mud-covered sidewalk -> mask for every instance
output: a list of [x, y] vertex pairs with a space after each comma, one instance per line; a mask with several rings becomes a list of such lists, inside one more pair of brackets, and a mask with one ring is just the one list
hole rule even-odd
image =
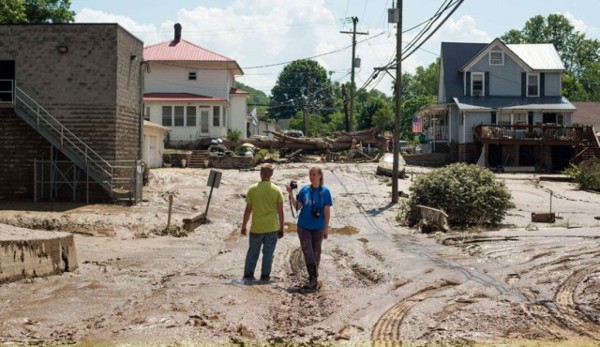
[[[324, 241], [321, 269], [322, 289], [316, 293], [305, 293], [298, 289], [307, 277], [288, 203], [285, 207], [288, 231], [277, 245], [271, 283], [239, 284], [248, 240], [239, 234], [246, 188], [259, 179], [258, 171], [224, 170], [220, 188], [214, 191], [208, 214], [209, 222], [183, 237], [182, 219], [205, 208], [210, 189], [206, 185], [209, 169], [153, 169], [143, 202], [133, 207], [121, 206], [0, 202], [0, 223], [34, 229], [50, 229], [74, 233], [79, 269], [61, 275], [0, 284], [0, 343], [56, 342], [162, 344], [172, 342], [188, 343], [263, 342], [295, 343], [299, 342], [442, 341], [455, 346], [477, 342], [526, 341], [559, 345], [562, 340], [589, 346], [600, 338], [600, 266], [598, 261], [600, 230], [600, 194], [578, 191], [573, 183], [540, 180], [536, 175], [499, 174], [513, 194], [516, 204], [498, 231], [422, 235], [396, 223], [397, 206], [390, 204], [390, 178], [375, 175], [376, 164], [320, 164], [334, 199], [330, 238]], [[273, 179], [281, 188], [292, 179], [307, 183], [308, 164], [277, 165]], [[553, 224], [531, 223], [531, 212], [548, 212], [552, 191], [552, 210], [560, 218]], [[165, 232], [169, 194], [174, 194], [172, 228]], [[399, 189], [408, 194], [411, 178], [399, 181]], [[420, 174], [428, 169], [408, 167], [409, 176]]]

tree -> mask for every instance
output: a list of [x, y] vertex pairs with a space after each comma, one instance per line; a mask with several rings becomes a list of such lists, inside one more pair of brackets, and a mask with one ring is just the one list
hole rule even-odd
[[250, 97], [247, 103], [250, 105], [257, 105], [264, 106], [268, 105], [269, 101], [269, 97], [263, 92], [259, 90], [253, 88], [240, 82], [236, 81], [234, 85], [236, 88], [241, 89], [249, 93]]
[[314, 116], [323, 116], [332, 112], [333, 108], [333, 95], [332, 86], [326, 71], [318, 62], [310, 60], [299, 60], [286, 65], [280, 74], [275, 85], [272, 90], [272, 94], [270, 102], [271, 106], [269, 112], [272, 117], [277, 119], [293, 117], [298, 111], [304, 110]]
[[[388, 97], [380, 91], [374, 89], [368, 92], [361, 90], [356, 93], [356, 106], [357, 110], [356, 115], [357, 130], [367, 129], [375, 126], [379, 126], [381, 130], [392, 130], [393, 124], [393, 111], [392, 99]], [[376, 114], [377, 116], [377, 121], [374, 120]]]
[[0, 24], [17, 24], [28, 23], [32, 24], [43, 23], [67, 23], [74, 22], [75, 13], [70, 10], [71, 0], [0, 0]]

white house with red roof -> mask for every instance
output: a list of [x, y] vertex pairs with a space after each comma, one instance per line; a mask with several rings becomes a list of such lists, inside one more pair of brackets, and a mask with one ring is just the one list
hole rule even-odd
[[247, 132], [247, 99], [250, 93], [234, 88], [235, 76], [240, 76], [244, 73], [236, 61], [181, 39], [181, 24], [175, 24], [175, 39], [144, 48], [144, 59], [148, 65], [144, 78], [144, 103], [145, 119], [171, 129], [169, 136], [170, 143], [192, 142], [202, 138], [217, 138], [225, 136], [229, 130], [239, 130], [243, 138]]

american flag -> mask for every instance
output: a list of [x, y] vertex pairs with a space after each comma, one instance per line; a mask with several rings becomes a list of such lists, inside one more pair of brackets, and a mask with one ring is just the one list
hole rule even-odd
[[421, 117], [420, 117], [417, 115], [413, 115], [412, 118], [412, 132], [415, 133], [422, 133], [423, 131], [423, 125]]

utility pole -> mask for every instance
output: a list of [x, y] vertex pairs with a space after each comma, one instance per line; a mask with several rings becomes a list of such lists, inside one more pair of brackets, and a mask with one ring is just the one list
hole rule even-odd
[[402, 0], [397, 0], [397, 8], [399, 17], [397, 24], [397, 37], [396, 60], [396, 85], [395, 89], [396, 99], [396, 115], [394, 125], [394, 129], [393, 138], [394, 142], [393, 149], [393, 156], [392, 189], [392, 203], [398, 203], [398, 187], [399, 165], [399, 153], [400, 143], [399, 145], [402, 118], [401, 99], [401, 87], [402, 85], [401, 80], [402, 74], [401, 70], [402, 54]]
[[304, 136], [309, 136], [308, 129], [308, 118], [307, 109], [310, 104], [310, 77], [307, 73], [307, 85], [305, 102], [303, 106], [303, 111], [304, 131]]
[[358, 17], [351, 17], [353, 24], [353, 32], [345, 31], [341, 31], [339, 33], [352, 34], [352, 54], [351, 75], [350, 98], [350, 113], [349, 122], [347, 122], [346, 131], [353, 131], [354, 107], [354, 99], [355, 85], [354, 81], [355, 77], [355, 67], [356, 39], [356, 35], [368, 35], [368, 32], [356, 32], [356, 26], [358, 22]]

